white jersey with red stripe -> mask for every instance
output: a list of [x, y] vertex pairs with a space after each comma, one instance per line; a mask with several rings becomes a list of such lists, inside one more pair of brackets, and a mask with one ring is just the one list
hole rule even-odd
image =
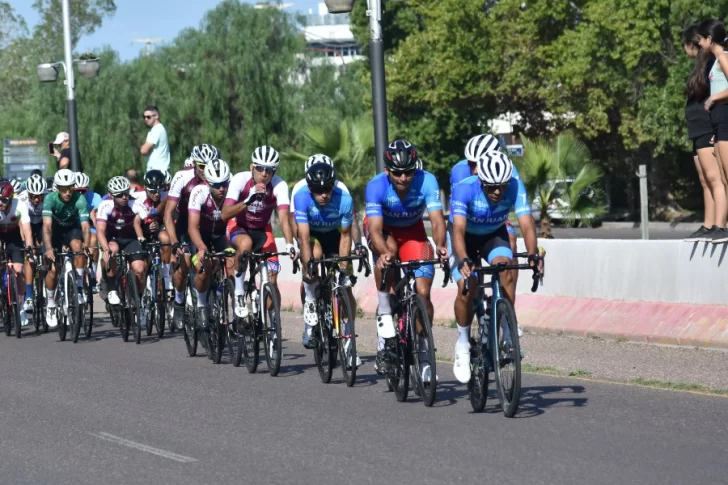
[[13, 198], [10, 202], [7, 212], [0, 211], [0, 233], [8, 233], [17, 229], [21, 223], [26, 224], [30, 224], [30, 220], [27, 203], [17, 198]]

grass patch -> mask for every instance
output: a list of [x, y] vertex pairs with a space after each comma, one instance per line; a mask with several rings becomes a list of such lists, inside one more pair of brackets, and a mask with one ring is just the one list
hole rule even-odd
[[572, 377], [587, 377], [591, 376], [591, 372], [584, 370], [578, 369], [569, 373], [568, 375]]
[[356, 312], [356, 317], [358, 318], [362, 318], [364, 317], [364, 313], [362, 309], [359, 307], [357, 307]]
[[702, 392], [717, 395], [728, 396], [728, 389], [713, 389], [703, 385], [694, 383], [677, 382], [669, 381], [664, 381], [656, 379], [646, 378], [636, 378], [629, 381], [631, 383], [643, 386], [664, 389], [684, 391]]
[[448, 327], [453, 329], [458, 327], [457, 321], [455, 319], [451, 319], [448, 324]]
[[521, 365], [522, 372], [534, 373], [547, 374], [551, 374], [553, 375], [563, 373], [560, 369], [550, 366], [540, 366], [522, 362]]

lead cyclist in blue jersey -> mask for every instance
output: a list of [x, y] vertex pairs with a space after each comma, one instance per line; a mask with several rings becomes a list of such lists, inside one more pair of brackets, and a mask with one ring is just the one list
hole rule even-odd
[[[514, 167], [510, 159], [500, 151], [489, 151], [479, 158], [476, 165], [477, 176], [468, 177], [453, 188], [450, 218], [450, 248], [452, 275], [459, 288], [454, 307], [458, 330], [458, 337], [455, 347], [454, 375], [462, 383], [468, 383], [471, 377], [470, 360], [470, 324], [473, 318], [473, 299], [476, 291], [469, 291], [466, 296], [462, 294], [466, 279], [471, 278], [470, 287], [474, 288], [477, 282], [471, 268], [484, 257], [489, 264], [510, 263], [514, 257], [505, 223], [511, 210], [515, 209], [531, 264], [536, 264], [539, 259], [535, 224], [531, 215], [529, 202], [523, 182], [512, 177]], [[515, 294], [515, 280], [511, 271], [502, 273], [501, 281], [505, 297], [512, 301]]]

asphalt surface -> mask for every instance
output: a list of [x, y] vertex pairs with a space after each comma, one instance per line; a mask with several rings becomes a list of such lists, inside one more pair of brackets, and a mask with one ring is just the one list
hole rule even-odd
[[333, 383], [321, 384], [310, 352], [300, 347], [300, 318], [285, 313], [286, 340], [281, 375], [272, 379], [263, 366], [255, 376], [226, 362], [216, 367], [204, 357], [188, 357], [180, 334], [160, 340], [145, 336], [141, 345], [125, 343], [104, 319], [90, 341], [58, 342], [57, 333], [37, 336], [26, 328], [23, 339], [0, 337], [0, 364], [4, 372], [0, 387], [0, 475], [4, 484], [186, 484], [231, 483], [299, 484], [465, 483], [534, 484], [726, 484], [728, 399], [556, 377], [524, 375], [521, 410], [514, 419], [507, 419], [496, 409], [493, 391], [485, 414], [472, 414], [464, 386], [455, 382], [448, 364], [439, 365], [439, 398], [433, 408], [425, 408], [416, 397], [399, 404], [372, 370], [372, 355], [364, 355], [365, 364], [354, 388], [346, 388], [337, 369]]

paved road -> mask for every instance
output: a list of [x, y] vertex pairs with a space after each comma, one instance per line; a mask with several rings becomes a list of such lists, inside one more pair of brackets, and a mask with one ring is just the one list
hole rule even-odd
[[726, 482], [728, 399], [560, 378], [525, 375], [522, 408], [516, 419], [506, 419], [490, 405], [485, 414], [472, 414], [463, 386], [454, 383], [449, 364], [440, 366], [441, 390], [435, 407], [427, 410], [416, 398], [398, 404], [373, 372], [369, 355], [356, 387], [349, 389], [340, 380], [326, 386], [320, 382], [311, 356], [298, 342], [300, 320], [286, 313], [287, 342], [281, 375], [275, 379], [262, 371], [254, 376], [227, 363], [215, 367], [204, 357], [188, 358], [180, 335], [161, 340], [146, 337], [141, 346], [123, 342], [107, 322], [97, 328], [91, 342], [58, 342], [56, 333], [38, 336], [27, 331], [23, 339], [0, 337], [0, 364], [4, 372], [0, 386], [0, 477], [7, 484], [129, 484], [172, 483], [176, 485], [218, 483], [311, 484], [321, 485], [403, 483], [440, 484], [485, 482], [501, 484], [717, 484]]

